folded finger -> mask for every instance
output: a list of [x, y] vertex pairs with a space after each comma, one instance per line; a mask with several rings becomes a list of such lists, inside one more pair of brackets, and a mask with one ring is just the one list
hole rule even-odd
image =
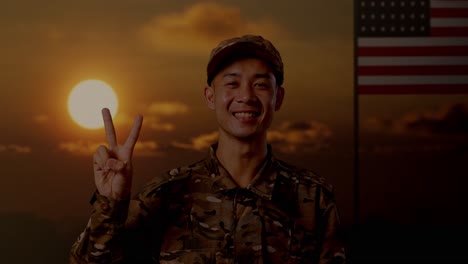
[[94, 158], [97, 163], [106, 171], [110, 168], [106, 167], [106, 161], [111, 158], [110, 154], [110, 150], [106, 147], [102, 145], [100, 146], [99, 146], [95, 154], [96, 154], [95, 158]]
[[93, 158], [93, 162], [95, 170], [98, 168], [102, 169], [104, 167], [105, 163], [105, 162], [97, 152], [95, 154], [94, 152]]
[[107, 159], [105, 166], [105, 167], [111, 169], [109, 170], [116, 171], [114, 172], [120, 171], [125, 167], [125, 163], [123, 161], [111, 158], [112, 159]]
[[109, 149], [102, 145], [101, 145], [97, 148], [96, 153], [97, 155], [99, 160], [102, 162], [104, 162], [108, 159], [110, 158]]

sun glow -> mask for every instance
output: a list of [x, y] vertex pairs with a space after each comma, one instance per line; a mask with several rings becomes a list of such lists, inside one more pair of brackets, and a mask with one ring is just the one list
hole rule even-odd
[[95, 129], [103, 127], [103, 123], [101, 113], [101, 109], [105, 107], [108, 108], [113, 116], [116, 114], [118, 106], [118, 100], [116, 94], [110, 85], [100, 80], [87, 80], [81, 82], [74, 87], [69, 96], [68, 101], [68, 110], [73, 120], [79, 125], [88, 129]]

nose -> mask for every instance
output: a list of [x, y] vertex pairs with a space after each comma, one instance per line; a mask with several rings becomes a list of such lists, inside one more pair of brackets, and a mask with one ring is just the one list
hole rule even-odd
[[254, 87], [248, 84], [244, 84], [238, 89], [237, 102], [242, 103], [248, 103], [255, 102], [257, 99], [255, 92]]

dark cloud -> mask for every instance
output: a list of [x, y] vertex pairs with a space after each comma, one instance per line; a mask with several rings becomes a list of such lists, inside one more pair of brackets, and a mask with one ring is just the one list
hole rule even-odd
[[468, 135], [468, 105], [464, 104], [458, 103], [434, 113], [424, 113], [420, 115], [415, 120], [409, 120], [403, 124], [408, 130], [413, 131], [418, 131], [431, 133], [438, 134], [464, 134]]
[[452, 143], [454, 142], [432, 142], [426, 143], [422, 142], [410, 144], [398, 144], [394, 142], [393, 144], [389, 143], [379, 144], [369, 146], [365, 146], [360, 148], [360, 152], [364, 154], [378, 155], [390, 157], [397, 155], [424, 155], [430, 153], [449, 153], [460, 156], [468, 154], [468, 143], [466, 142]]
[[[274, 146], [274, 148], [284, 153], [290, 153], [295, 152], [299, 149], [303, 151], [317, 151], [322, 149], [328, 147], [328, 142], [332, 134], [330, 129], [327, 125], [314, 121], [302, 121], [298, 122], [284, 122], [277, 127], [268, 131], [268, 142]], [[190, 143], [173, 142], [172, 146], [176, 148], [185, 149], [189, 149], [199, 151], [205, 151], [211, 144], [215, 143], [218, 138], [219, 134], [216, 130], [212, 132], [200, 135], [192, 138]]]
[[174, 51], [178, 52], [185, 51], [199, 51], [204, 53], [215, 45], [221, 39], [244, 34], [259, 34], [269, 36], [284, 36], [286, 33], [281, 26], [271, 20], [263, 18], [251, 20], [241, 16], [241, 12], [240, 7], [211, 2], [203, 2], [194, 4], [180, 11], [155, 16], [143, 26], [138, 32], [143, 41], [148, 44], [154, 49], [160, 51]]
[[[91, 141], [77, 140], [75, 141], [71, 141], [63, 142], [59, 143], [58, 147], [60, 151], [62, 151], [77, 155], [86, 156], [92, 157], [93, 154], [101, 144], [105, 146], [108, 144], [106, 142], [98, 141]], [[160, 145], [156, 141], [152, 140], [140, 140], [135, 144], [135, 149], [134, 156], [158, 156], [162, 155], [160, 151]]]
[[298, 122], [294, 123], [288, 124], [288, 128], [286, 129], [293, 130], [308, 130], [313, 128], [313, 125], [309, 122]]
[[[187, 114], [191, 108], [189, 106], [183, 103], [174, 101], [171, 102], [167, 101], [165, 102], [152, 102], [145, 110], [145, 124], [153, 130], [158, 131], [163, 131], [170, 132], [176, 130], [176, 125], [173, 123], [163, 121], [161, 117], [174, 117], [172, 116]], [[133, 122], [129, 118], [127, 123]]]
[[0, 144], [0, 153], [3, 152], [11, 152], [24, 154], [31, 153], [32, 149], [30, 146], [27, 146], [15, 144], [8, 144], [6, 145]]
[[364, 123], [362, 127], [368, 131], [404, 134], [413, 134], [430, 136], [433, 135], [468, 135], [468, 104], [462, 103], [457, 103], [442, 107], [436, 111], [430, 111], [410, 112], [394, 120], [377, 118], [368, 118]]
[[171, 144], [176, 148], [185, 149], [189, 149], [197, 151], [204, 151], [212, 144], [216, 142], [219, 136], [219, 135], [218, 131], [213, 131], [213, 132], [200, 135], [192, 138], [190, 143], [183, 143], [176, 141]]
[[332, 132], [328, 126], [322, 123], [315, 121], [302, 121], [298, 122], [284, 122], [277, 128], [270, 130], [268, 134], [268, 141], [278, 149], [285, 153], [290, 153], [295, 152], [299, 149], [303, 151], [317, 151], [328, 147]]

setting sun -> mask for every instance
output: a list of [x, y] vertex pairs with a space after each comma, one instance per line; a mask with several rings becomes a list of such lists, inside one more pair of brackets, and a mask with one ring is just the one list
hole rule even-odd
[[118, 100], [116, 94], [110, 85], [100, 80], [87, 80], [81, 82], [74, 87], [69, 96], [68, 101], [68, 110], [73, 120], [82, 127], [90, 129], [95, 129], [103, 127], [103, 123], [101, 115], [101, 109], [105, 107], [109, 109], [112, 115], [116, 114], [118, 106]]

